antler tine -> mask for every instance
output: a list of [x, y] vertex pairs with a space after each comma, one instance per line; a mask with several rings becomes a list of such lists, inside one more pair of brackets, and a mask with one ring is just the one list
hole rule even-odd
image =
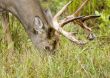
[[89, 16], [85, 16], [80, 20], [85, 21], [90, 19], [94, 19], [100, 17], [100, 15], [87, 15]]
[[74, 14], [73, 12], [73, 16], [75, 16], [79, 15], [80, 12], [84, 7], [89, 0], [85, 0], [85, 1], [75, 12]]
[[73, 17], [68, 17], [62, 20], [61, 21], [60, 26], [62, 27], [70, 22], [73, 22], [75, 20], [79, 20], [83, 18], [83, 16], [75, 17], [71, 16]]
[[54, 20], [58, 20], [57, 19], [66, 9], [73, 1], [69, 1], [58, 13], [54, 16]]

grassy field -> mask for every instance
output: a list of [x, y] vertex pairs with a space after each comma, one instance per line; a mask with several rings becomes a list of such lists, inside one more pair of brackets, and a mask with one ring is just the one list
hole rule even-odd
[[[9, 46], [6, 45], [4, 39], [4, 35], [2, 32], [0, 33], [1, 37], [0, 42], [0, 78], [110, 78], [110, 38], [109, 33], [110, 35], [110, 31], [107, 27], [105, 30], [98, 30], [96, 31], [97, 37], [98, 38], [94, 40], [83, 46], [79, 46], [72, 43], [63, 37], [60, 40], [60, 45], [59, 49], [56, 53], [55, 55], [50, 55], [45, 53], [41, 53], [36, 50], [35, 49], [32, 44], [30, 40], [28, 39], [27, 35], [24, 30], [22, 26], [17, 26], [21, 24], [20, 23], [15, 21], [14, 24], [14, 25], [11, 29], [14, 42], [14, 46], [15, 46], [14, 50], [16, 50], [12, 53], [10, 53], [9, 50], [12, 46], [11, 45]], [[79, 37], [84, 39], [83, 36], [83, 34], [80, 34], [84, 31], [79, 31]], [[81, 30], [80, 27], [79, 30]]]
[[[85, 45], [84, 46], [80, 46], [73, 43], [72, 43], [62, 36], [60, 40], [60, 46], [58, 50], [59, 51], [56, 51], [55, 55], [51, 55], [47, 53], [41, 53], [36, 50], [32, 44], [30, 40], [27, 36], [27, 35], [22, 26], [15, 18], [11, 17], [10, 22], [10, 27], [13, 40], [13, 44], [12, 42], [8, 47], [7, 45], [4, 38], [5, 38], [5, 34], [4, 34], [2, 29], [1, 22], [0, 23], [0, 78], [110, 78], [110, 29], [109, 24], [110, 26], [110, 20], [107, 20], [109, 15], [107, 14], [108, 10], [107, 12], [103, 11], [101, 14], [101, 17], [98, 21], [93, 28], [95, 33], [97, 37], [95, 40], [91, 41]], [[78, 37], [81, 39], [85, 39], [86, 36], [83, 33], [83, 29], [82, 31], [80, 27], [77, 28], [78, 33]], [[14, 52], [10, 52], [9, 49], [13, 47], [14, 44]], [[76, 31], [76, 26], [75, 26], [71, 28], [74, 29], [72, 30]]]

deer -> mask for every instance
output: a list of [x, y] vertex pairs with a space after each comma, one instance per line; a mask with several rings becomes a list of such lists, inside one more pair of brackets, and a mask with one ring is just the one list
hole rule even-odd
[[[90, 40], [94, 39], [95, 37], [93, 33], [91, 28], [90, 28], [86, 25], [85, 21], [90, 19], [100, 17], [95, 15], [80, 16], [80, 11], [82, 11], [82, 10], [89, 0], [85, 0], [81, 5], [73, 14], [68, 16], [61, 20], [59, 20], [59, 18], [62, 14], [73, 1], [70, 1], [66, 4], [64, 6], [61, 10], [58, 11], [54, 17], [49, 10], [43, 10], [42, 6], [41, 5], [39, 0], [0, 0], [0, 13], [2, 17], [2, 25], [5, 31], [9, 31], [9, 13], [11, 13], [13, 15], [20, 21], [24, 28], [30, 38], [32, 42], [38, 50], [49, 51], [53, 52], [57, 47], [59, 43], [59, 37], [60, 33], [62, 35], [72, 42], [77, 44], [80, 45], [86, 44], [86, 42], [78, 40], [73, 33], [74, 32], [68, 32], [63, 29], [63, 27], [67, 24], [71, 22], [75, 22], [80, 26], [87, 32], [88, 32], [88, 36]], [[13, 40], [11, 39], [13, 38], [9, 37], [8, 42], [10, 42]], [[8, 36], [11, 36], [11, 34], [7, 32]]]

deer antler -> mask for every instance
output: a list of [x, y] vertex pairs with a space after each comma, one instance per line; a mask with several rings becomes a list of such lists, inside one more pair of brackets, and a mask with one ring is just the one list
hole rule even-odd
[[55, 15], [53, 19], [56, 20], [57, 20], [57, 19], [66, 9], [73, 1], [69, 1], [59, 12]]
[[82, 11], [85, 5], [86, 5], [89, 0], [85, 0], [84, 4], [83, 2], [82, 4], [73, 14], [73, 16], [79, 16], [81, 11], [81, 9]]
[[69, 5], [73, 2], [71, 1], [69, 2], [56, 14], [53, 19], [53, 27], [56, 31], [60, 33], [73, 42], [75, 42], [77, 44], [85, 44], [85, 42], [80, 41], [77, 39], [76, 39], [74, 35], [73, 35], [69, 32], [67, 32], [63, 29], [58, 21], [58, 17], [63, 13], [68, 6]]
[[68, 2], [54, 17], [53, 20], [53, 27], [56, 31], [60, 33], [73, 42], [75, 42], [77, 44], [85, 44], [85, 42], [81, 41], [80, 41], [77, 39], [76, 38], [73, 34], [70, 33], [72, 32], [68, 32], [66, 31], [62, 28], [64, 25], [74, 21], [78, 21], [76, 22], [82, 27], [91, 32], [92, 30], [88, 27], [87, 27], [85, 23], [84, 25], [84, 21], [89, 19], [99, 17], [97, 16], [90, 16], [92, 15], [88, 16], [81, 16], [75, 17], [80, 14], [78, 13], [83, 9], [84, 5], [89, 1], [87, 0], [78, 8], [78, 9], [75, 13], [69, 16], [68, 16], [59, 22], [58, 19], [58, 18], [66, 9], [73, 1]]

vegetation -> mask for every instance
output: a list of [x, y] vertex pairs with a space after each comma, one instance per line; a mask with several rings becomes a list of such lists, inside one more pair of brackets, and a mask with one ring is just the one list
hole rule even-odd
[[[100, 15], [102, 16], [98, 19], [91, 21], [89, 21], [90, 26], [91, 26], [96, 34], [97, 38], [94, 40], [83, 46], [79, 46], [72, 43], [66, 39], [62, 36], [60, 41], [60, 45], [58, 51], [54, 54], [56, 55], [50, 55], [47, 53], [41, 53], [36, 50], [32, 44], [26, 33], [24, 29], [20, 23], [15, 17], [11, 16], [10, 17], [10, 28], [13, 40], [11, 44], [7, 46], [7, 44], [5, 40], [5, 34], [3, 33], [3, 29], [1, 25], [1, 20], [0, 23], [0, 78], [110, 78], [110, 1], [108, 0], [91, 0], [85, 8], [83, 12], [82, 11], [82, 15], [93, 14]], [[47, 7], [47, 3], [48, 3], [48, 6], [52, 6], [51, 9], [52, 10], [54, 14], [64, 5], [70, 0], [49, 0], [49, 2], [48, 2], [44, 2], [42, 5]], [[79, 5], [82, 1], [83, 0], [74, 0], [73, 4], [71, 4], [68, 8], [67, 12], [64, 13], [64, 15], [68, 15], [75, 11]], [[85, 39], [84, 31], [78, 26], [73, 26], [70, 24], [71, 25], [71, 29], [66, 26], [66, 30], [68, 28], [69, 31], [73, 30], [79, 33], [77, 34], [80, 39]], [[14, 52], [10, 52], [9, 49], [13, 47], [14, 45]]]

